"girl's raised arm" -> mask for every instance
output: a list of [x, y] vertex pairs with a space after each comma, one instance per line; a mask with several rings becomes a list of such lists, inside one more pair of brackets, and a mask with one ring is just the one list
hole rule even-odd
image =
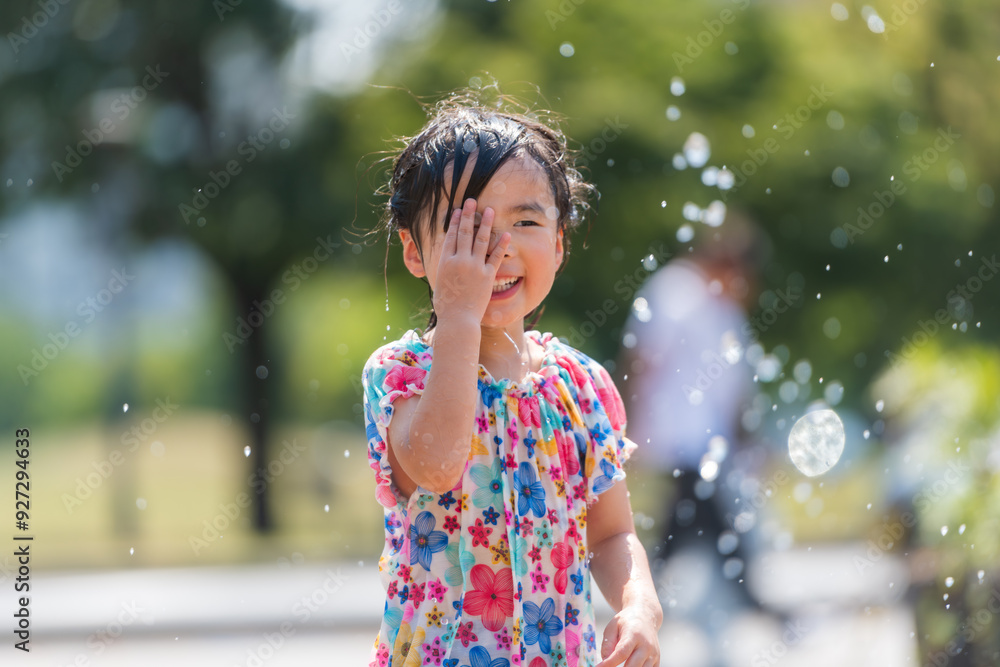
[[403, 474], [394, 474], [394, 481], [404, 494], [410, 495], [417, 485], [436, 493], [445, 493], [458, 485], [465, 468], [471, 446], [478, 398], [477, 384], [482, 320], [489, 302], [495, 277], [510, 237], [506, 232], [486, 260], [494, 213], [489, 207], [484, 211], [478, 233], [475, 229], [476, 200], [468, 199], [462, 209], [456, 209], [444, 240], [434, 286], [433, 302], [438, 321], [434, 331], [434, 356], [422, 396], [409, 397], [396, 407], [388, 432], [390, 465]]

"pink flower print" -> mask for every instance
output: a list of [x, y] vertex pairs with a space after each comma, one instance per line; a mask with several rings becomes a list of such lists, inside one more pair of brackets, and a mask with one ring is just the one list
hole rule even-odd
[[457, 515], [446, 515], [443, 525], [443, 528], [450, 534], [454, 533], [454, 531], [459, 529], [460, 526], [457, 519]]
[[412, 366], [408, 366], [399, 364], [393, 367], [387, 374], [383, 383], [392, 390], [405, 391], [408, 384], [413, 384], [416, 389], [424, 390], [424, 379], [427, 373], [424, 369]]
[[473, 624], [471, 621], [464, 624], [460, 623], [456, 634], [457, 639], [462, 642], [463, 646], [468, 647], [470, 643], [478, 641], [478, 637], [473, 630]]
[[387, 594], [389, 599], [393, 599], [397, 593], [398, 587], [398, 581], [392, 580], [387, 588]]
[[429, 600], [437, 602], [443, 602], [447, 588], [441, 584], [440, 579], [435, 579], [435, 580], [427, 583], [427, 593]]
[[533, 546], [529, 551], [529, 558], [534, 562], [539, 562], [541, 559], [541, 549], [537, 546]]
[[494, 634], [497, 644], [497, 649], [508, 653], [511, 649], [512, 639], [506, 627], [504, 627], [498, 632]]
[[573, 565], [574, 561], [574, 552], [567, 542], [561, 541], [554, 545], [550, 555], [551, 562], [556, 568], [554, 585], [558, 593], [563, 594], [566, 592], [567, 580], [567, 569]]
[[568, 667], [578, 667], [579, 662], [580, 642], [580, 637], [574, 632], [567, 630], [565, 635], [566, 639], [566, 654]]
[[479, 433], [483, 433], [488, 432], [489, 426], [485, 414], [483, 414], [476, 417], [477, 431]]
[[541, 427], [538, 399], [537, 397], [530, 398], [521, 396], [518, 400], [518, 415], [520, 420], [523, 425], [528, 426]]
[[439, 666], [441, 665], [446, 652], [445, 647], [441, 645], [440, 637], [436, 637], [432, 642], [423, 644], [422, 648], [425, 654], [426, 662], [423, 664], [431, 664]]
[[523, 516], [520, 525], [520, 532], [523, 537], [530, 535], [533, 529], [533, 524], [530, 518]]
[[476, 519], [476, 526], [469, 526], [469, 532], [473, 535], [472, 546], [474, 547], [480, 545], [489, 548], [489, 541], [488, 536], [492, 533], [493, 529], [489, 527], [485, 526], [482, 519]]
[[511, 442], [517, 442], [518, 438], [517, 430], [514, 422], [509, 422], [506, 430], [506, 434]]
[[399, 575], [402, 581], [405, 583], [409, 581], [411, 577], [411, 567], [406, 565], [400, 565], [399, 570]]
[[385, 643], [381, 643], [378, 648], [376, 655], [376, 659], [378, 667], [386, 667], [390, 656], [388, 647]]
[[544, 573], [542, 569], [541, 563], [538, 563], [534, 571], [531, 572], [532, 586], [532, 592], [547, 592], [547, 586], [550, 576]]
[[495, 632], [505, 625], [506, 619], [512, 616], [514, 608], [513, 597], [513, 576], [510, 568], [502, 568], [495, 572], [486, 564], [477, 564], [469, 571], [469, 582], [473, 587], [465, 593], [463, 600], [463, 610], [474, 616], [480, 616], [483, 624], [488, 630]]

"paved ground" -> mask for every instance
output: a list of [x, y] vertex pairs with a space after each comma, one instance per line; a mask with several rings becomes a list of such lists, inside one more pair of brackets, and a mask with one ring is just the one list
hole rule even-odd
[[[142, 667], [163, 665], [244, 667], [333, 665], [344, 666], [366, 665], [382, 606], [382, 590], [372, 564], [340, 563], [299, 565], [45, 574], [32, 575], [32, 652], [26, 656], [5, 646], [0, 652], [1, 665]], [[852, 558], [861, 552], [859, 545], [768, 554], [753, 564], [749, 573], [758, 597], [785, 616], [738, 613], [728, 604], [725, 590], [704, 565], [710, 561], [695, 553], [674, 563], [661, 577], [661, 587], [670, 615], [660, 634], [665, 664], [674, 667], [715, 667], [719, 665], [838, 667], [891, 667], [917, 664], [912, 613], [898, 601], [906, 587], [905, 568], [888, 557], [859, 573]], [[0, 598], [1, 617], [12, 620], [12, 593]], [[598, 616], [606, 619], [610, 611], [602, 599], [598, 601]], [[3, 632], [9, 643], [11, 620]]]

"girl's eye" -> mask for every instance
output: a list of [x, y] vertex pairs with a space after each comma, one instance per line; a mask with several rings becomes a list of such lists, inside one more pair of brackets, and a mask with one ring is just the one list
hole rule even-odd
[[539, 224], [532, 220], [522, 220], [515, 224], [533, 225], [536, 226]]

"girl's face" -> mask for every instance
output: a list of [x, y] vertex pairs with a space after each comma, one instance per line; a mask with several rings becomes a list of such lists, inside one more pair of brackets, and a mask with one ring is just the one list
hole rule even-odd
[[[477, 202], [477, 229], [479, 218], [487, 208], [493, 208], [495, 215], [491, 235], [490, 252], [504, 231], [510, 232], [511, 239], [496, 276], [497, 283], [517, 278], [518, 284], [498, 296], [496, 288], [484, 315], [482, 327], [504, 328], [512, 324], [523, 327], [523, 318], [542, 303], [552, 287], [556, 273], [563, 259], [563, 232], [558, 227], [558, 212], [549, 179], [540, 165], [531, 158], [513, 157], [503, 164], [483, 190]], [[445, 236], [444, 221], [451, 211], [440, 211], [434, 221], [435, 231], [432, 243], [426, 233], [421, 236], [422, 260], [409, 231], [400, 229], [405, 264], [415, 277], [427, 277], [432, 290], [436, 289], [438, 265]], [[458, 189], [459, 194], [464, 193], [474, 165], [474, 154], [468, 162]], [[452, 166], [448, 166], [445, 175], [445, 183], [450, 183]], [[455, 203], [460, 206], [465, 197], [456, 196]], [[425, 220], [423, 230], [431, 223]]]

